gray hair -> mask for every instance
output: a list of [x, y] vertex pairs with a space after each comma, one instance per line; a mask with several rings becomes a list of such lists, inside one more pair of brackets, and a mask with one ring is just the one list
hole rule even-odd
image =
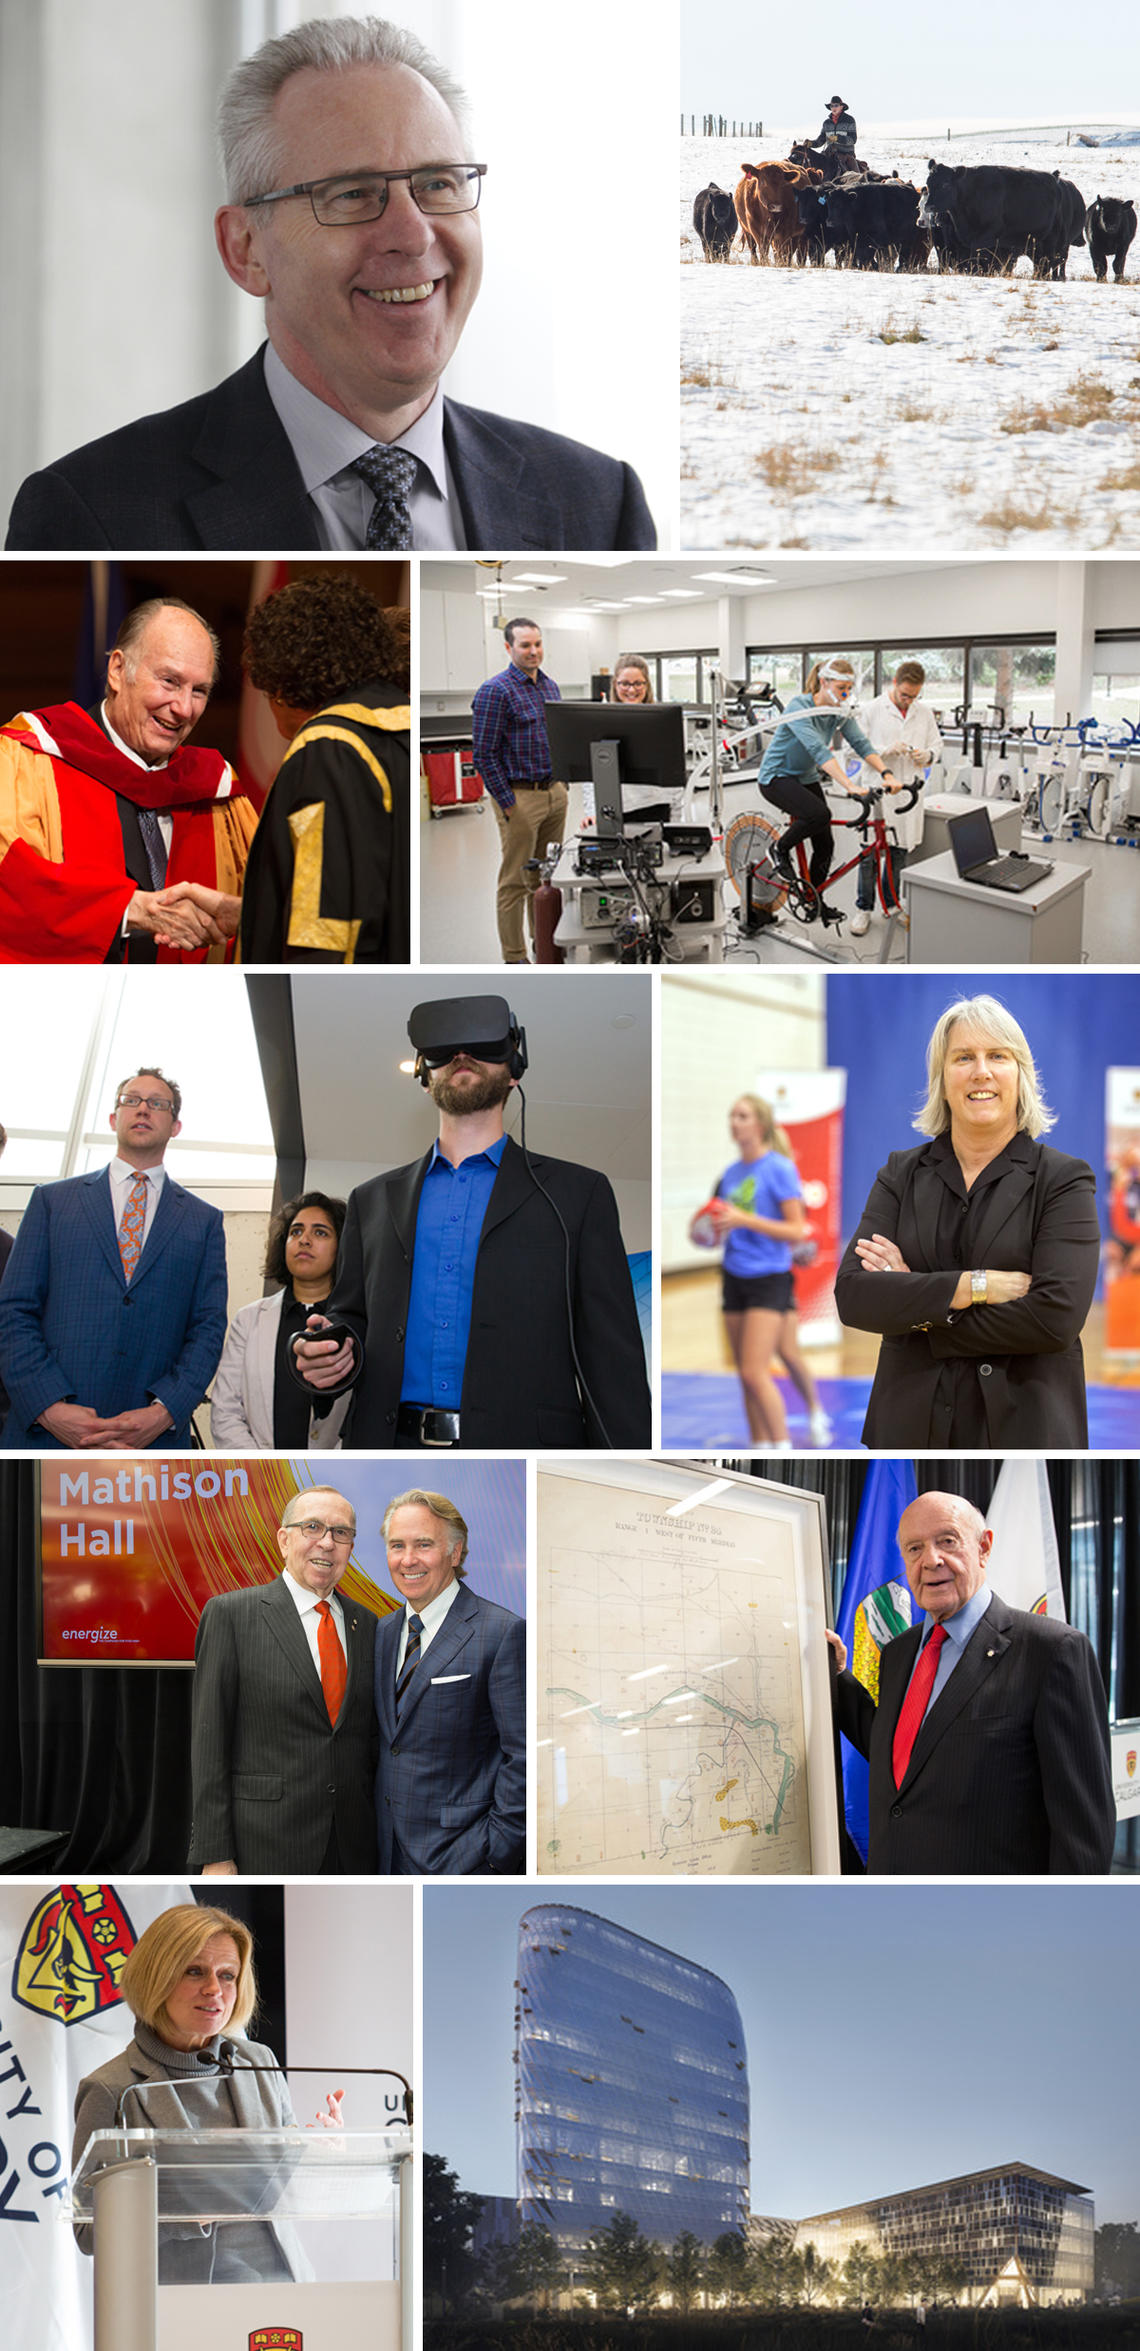
[[131, 679], [136, 675], [140, 648], [152, 623], [163, 613], [169, 611], [182, 614], [200, 626], [210, 643], [213, 664], [211, 689], [216, 686], [221, 664], [221, 648], [218, 636], [202, 614], [186, 601], [177, 597], [156, 596], [145, 600], [130, 609], [121, 625], [111, 650], [123, 653], [126, 676]]
[[[359, 65], [406, 65], [431, 85], [455, 117], [464, 151], [463, 156], [428, 158], [424, 161], [471, 160], [469, 102], [461, 85], [414, 34], [389, 21], [374, 17], [338, 17], [310, 20], [267, 42], [231, 70], [219, 103], [218, 130], [228, 202], [239, 205], [270, 191], [280, 175], [280, 138], [271, 116], [275, 100], [287, 80], [304, 69], [338, 73]], [[345, 168], [357, 168], [366, 159], [345, 157]]]
[[941, 1015], [931, 1035], [927, 1050], [927, 1096], [913, 1123], [917, 1131], [935, 1137], [950, 1127], [950, 1114], [945, 1094], [944, 1071], [952, 1029], [961, 1025], [968, 1035], [993, 1041], [1011, 1051], [1019, 1066], [1018, 1129], [1035, 1138], [1050, 1130], [1058, 1121], [1046, 1104], [1038, 1072], [1024, 1032], [1007, 1008], [995, 997], [985, 994], [951, 1003]]

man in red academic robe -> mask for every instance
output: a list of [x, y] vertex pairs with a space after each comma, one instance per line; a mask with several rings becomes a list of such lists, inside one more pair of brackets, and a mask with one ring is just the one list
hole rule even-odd
[[70, 702], [20, 714], [0, 730], [0, 962], [220, 961], [229, 955], [239, 916], [242, 875], [257, 815], [220, 752], [184, 747], [207, 704], [216, 676], [218, 645], [205, 621], [181, 601], [154, 599], [131, 611], [108, 659], [106, 697], [91, 713]]

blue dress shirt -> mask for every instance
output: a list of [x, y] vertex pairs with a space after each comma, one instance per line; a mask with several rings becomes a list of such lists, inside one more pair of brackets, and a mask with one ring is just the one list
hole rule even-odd
[[476, 1258], [484, 1220], [505, 1146], [504, 1135], [496, 1143], [453, 1168], [436, 1143], [421, 1191], [416, 1224], [401, 1401], [459, 1411], [469, 1333]]
[[[928, 1712], [942, 1692], [972, 1635], [989, 1606], [993, 1594], [984, 1581], [975, 1594], [952, 1616], [943, 1620], [947, 1638], [941, 1647], [934, 1680], [927, 1708]], [[915, 1663], [915, 1670], [936, 1621], [928, 1614], [924, 1618], [923, 1636]]]

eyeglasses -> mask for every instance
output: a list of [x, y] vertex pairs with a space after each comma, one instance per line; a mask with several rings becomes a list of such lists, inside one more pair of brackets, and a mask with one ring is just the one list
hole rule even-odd
[[174, 1105], [172, 1100], [154, 1096], [144, 1097], [137, 1094], [128, 1094], [119, 1098], [116, 1107], [136, 1111], [145, 1107], [155, 1113], [163, 1112], [173, 1116]]
[[441, 164], [385, 173], [364, 171], [293, 185], [246, 200], [248, 208], [306, 194], [319, 225], [355, 225], [381, 217], [386, 208], [390, 183], [404, 179], [417, 206], [425, 215], [449, 215], [477, 209], [486, 165]]
[[332, 1525], [313, 1519], [307, 1519], [303, 1521], [292, 1521], [285, 1531], [298, 1531], [308, 1539], [316, 1538], [327, 1534], [332, 1541], [339, 1546], [352, 1545], [355, 1540], [355, 1527]]

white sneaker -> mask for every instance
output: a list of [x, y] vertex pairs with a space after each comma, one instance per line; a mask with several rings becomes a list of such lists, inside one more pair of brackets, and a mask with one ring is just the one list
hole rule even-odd
[[809, 1415], [809, 1425], [811, 1441], [814, 1446], [825, 1449], [830, 1446], [834, 1437], [834, 1430], [832, 1422], [822, 1407], [818, 1407]]
[[850, 920], [848, 928], [852, 936], [860, 937], [866, 934], [869, 930], [871, 918], [870, 912], [864, 909], [858, 909]]
[[788, 1456], [792, 1454], [794, 1449], [790, 1439], [773, 1443], [769, 1449], [773, 1456]]

